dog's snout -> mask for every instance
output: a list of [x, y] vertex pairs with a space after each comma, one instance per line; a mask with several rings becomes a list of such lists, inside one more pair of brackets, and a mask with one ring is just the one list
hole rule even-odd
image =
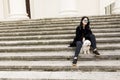
[[86, 45], [89, 46], [91, 45]]

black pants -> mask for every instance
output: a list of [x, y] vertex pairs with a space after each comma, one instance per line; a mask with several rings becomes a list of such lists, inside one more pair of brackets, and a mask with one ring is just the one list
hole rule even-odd
[[[77, 60], [79, 54], [83, 43], [81, 41], [77, 41], [76, 44], [76, 48], [74, 57], [73, 61], [73, 63], [77, 63]], [[86, 35], [85, 39], [90, 40], [92, 48], [95, 49], [96, 47], [96, 42], [95, 35], [92, 34], [87, 36]], [[75, 58], [76, 60], [74, 61]]]

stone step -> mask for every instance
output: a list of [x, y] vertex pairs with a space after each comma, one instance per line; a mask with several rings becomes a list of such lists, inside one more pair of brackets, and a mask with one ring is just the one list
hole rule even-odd
[[[60, 25], [65, 24], [79, 24], [80, 22], [80, 20], [74, 20], [76, 21], [70, 20], [72, 21], [68, 20], [70, 21], [63, 20], [65, 21], [52, 21], [46, 22], [48, 21], [42, 22], [38, 21], [40, 22], [35, 21], [37, 22], [25, 23], [18, 23], [20, 22], [16, 23], [6, 23], [8, 24], [5, 23], [0, 25], [1, 27], [4, 26], [15, 26], [20, 25], [18, 26], [32, 25], [37, 25], [35, 24], [40, 25], [49, 25], [52, 24], [53, 25], [62, 24]], [[104, 24], [119, 24], [120, 20], [119, 19], [113, 20], [111, 20], [107, 19], [109, 20], [96, 21], [98, 20], [94, 21], [91, 21], [92, 26], [93, 25], [96, 25], [101, 24], [99, 25]]]
[[[28, 28], [24, 29], [14, 29], [10, 30], [4, 29], [6, 30], [0, 30], [0, 36], [3, 35], [4, 36], [12, 34], [13, 35], [25, 35], [23, 34], [28, 35], [26, 34], [33, 35], [38, 35], [53, 34], [75, 34], [75, 27], [68, 27], [70, 28], [66, 27], [67, 28], [62, 27], [58, 27], [56, 28], [30, 28], [26, 29]], [[120, 32], [120, 28], [106, 28], [102, 29], [101, 27], [101, 29], [97, 29], [93, 28], [92, 31], [95, 33], [102, 33], [113, 32], [117, 32], [115, 33]]]
[[[60, 61], [58, 60], [63, 61], [72, 61], [74, 53], [76, 52], [72, 51], [62, 51], [60, 52], [27, 52], [23, 53], [19, 52], [15, 53], [0, 53], [1, 57], [0, 55], [0, 61], [46, 61], [44, 60], [51, 61]], [[84, 54], [80, 53], [79, 55], [79, 59], [77, 60], [82, 61], [95, 61], [110, 60], [120, 60], [120, 53], [119, 55], [120, 50], [115, 50], [111, 51], [107, 50], [109, 51], [105, 50], [99, 50], [100, 54], [100, 56], [98, 56], [98, 57], [91, 53], [92, 54]]]
[[[68, 45], [74, 40], [72, 39], [58, 39], [54, 40], [25, 40], [19, 41], [21, 40], [17, 41], [19, 40], [13, 41], [0, 41], [0, 46], [19, 46], [32, 45], [63, 45], [64, 44]], [[97, 41], [98, 46], [100, 44], [115, 44], [113, 45], [118, 44], [119, 44], [120, 40], [120, 38], [114, 37], [116, 38], [98, 38], [96, 39]]]
[[[55, 21], [57, 20], [47, 21], [48, 20], [40, 21], [41, 20], [37, 21], [29, 21], [23, 22], [23, 24], [27, 23], [28, 24], [52, 24], [50, 23], [54, 24], [58, 24], [71, 23], [80, 23], [81, 18], [77, 19], [74, 19], [74, 21], [71, 17], [71, 19], [67, 20], [69, 19], [65, 20], [67, 19], [63, 20], [59, 20]], [[113, 18], [115, 19], [110, 18], [108, 19], [97, 19], [99, 20], [94, 19], [90, 19], [90, 22], [93, 23], [99, 23], [97, 22], [103, 23], [101, 22], [105, 23], [114, 22], [119, 22], [120, 20], [119, 18]], [[19, 21], [18, 24], [20, 24]], [[15, 26], [15, 23], [14, 24]]]
[[[20, 21], [14, 22], [16, 21], [12, 22], [14, 21], [5, 22], [1, 22], [0, 26], [2, 27], [3, 26], [13, 26], [20, 25], [18, 26], [22, 25], [20, 26], [28, 25], [32, 25], [30, 24], [34, 25], [38, 24], [36, 25], [41, 25], [48, 24], [46, 25], [53, 24], [72, 24], [70, 23], [74, 24], [72, 23], [77, 24], [79, 24], [81, 19], [80, 18], [78, 19], [73, 19], [75, 20], [70, 19], [66, 20], [67, 19], [63, 20], [59, 20], [59, 18], [56, 22], [54, 19], [50, 21], [46, 20], [41, 21], [43, 20], [36, 21], [38, 20], [31, 21], [33, 20], [29, 21], [30, 20], [26, 21]], [[90, 19], [92, 25], [93, 24], [98, 24], [103, 23], [104, 24], [115, 23], [113, 24], [117, 23], [116, 24], [118, 23], [119, 25], [120, 19], [118, 18], [114, 18], [116, 19], [103, 19], [105, 20], [100, 19], [96, 20], [97, 19], [93, 20]]]
[[118, 60], [106, 60], [102, 61], [78, 61], [77, 66], [78, 67], [72, 67], [72, 61], [0, 61], [0, 70], [3, 71], [74, 71], [72, 70], [81, 71], [97, 71], [102, 72], [100, 71], [109, 72], [116, 72], [120, 70], [120, 61]]
[[[8, 37], [13, 36], [30, 36], [39, 35], [37, 36], [42, 35], [52, 35], [57, 34], [55, 35], [64, 34], [62, 35], [67, 34], [69, 35], [70, 34], [74, 35], [75, 33], [75, 31], [73, 30], [65, 30], [67, 31], [63, 30], [65, 31], [46, 31], [34, 32], [36, 31], [32, 32], [15, 32], [13, 33], [9, 32], [5, 33], [7, 32], [2, 33], [4, 32], [0, 33], [1, 38], [2, 37], [5, 36], [3, 37], [7, 36], [5, 37], [10, 36]], [[120, 32], [119, 29], [117, 30], [107, 30], [109, 31], [105, 30], [101, 30], [100, 31], [98, 30], [94, 30], [96, 31], [92, 30], [94, 34], [98, 33], [119, 33]], [[117, 32], [115, 32], [115, 31], [116, 31]]]
[[[7, 39], [7, 41], [16, 40], [45, 40], [50, 39], [48, 40], [53, 39], [51, 40], [56, 39], [73, 39], [75, 35], [76, 34], [61, 34], [63, 35], [59, 34], [54, 34], [56, 35], [36, 35], [30, 36], [32, 35], [28, 36], [1, 36], [0, 40], [2, 41], [6, 41]], [[120, 37], [120, 33], [97, 33], [95, 34], [97, 38], [104, 38], [105, 37], [107, 38], [110, 37], [108, 38], [112, 37], [110, 38], [115, 37]]]
[[[15, 24], [10, 24], [12, 25], [8, 24], [10, 25], [4, 24], [6, 25], [1, 25], [1, 29], [3, 27], [14, 27], [15, 28], [17, 26], [21, 27], [24, 26], [22, 27], [27, 26], [33, 26], [37, 25], [42, 26], [75, 26], [79, 25], [79, 22], [75, 23], [74, 22], [66, 23], [68, 22], [64, 23], [58, 23], [54, 24], [56, 23], [52, 24], [54, 23], [44, 24], [36, 23], [32, 24], [34, 23], [28, 24], [21, 24], [23, 25]], [[98, 25], [102, 25], [100, 26], [105, 25], [114, 25], [112, 24], [117, 25], [119, 25], [120, 21], [112, 21], [108, 22], [98, 22], [92, 23], [90, 24], [95, 26]], [[65, 22], [65, 21], [64, 20], [64, 22]]]
[[[35, 22], [44, 23], [48, 23], [52, 22], [53, 23], [58, 22], [56, 23], [62, 22], [66, 22], [64, 21], [68, 22], [71, 21], [75, 22], [79, 22], [81, 19], [81, 17], [70, 17], [66, 18], [53, 18], [45, 19], [47, 18], [41, 19], [37, 19], [25, 20], [11, 21], [1, 21], [0, 25], [1, 24], [13, 24], [20, 23], [18, 24], [32, 23], [37, 23]], [[93, 22], [100, 21], [115, 21], [116, 19], [119, 20], [120, 16], [120, 15], [117, 17], [114, 16], [114, 19], [112, 16], [108, 17], [101, 17], [97, 18], [89, 17], [91, 19], [89, 20]]]
[[[61, 51], [59, 52], [24, 52], [26, 53], [19, 52], [15, 53], [17, 52], [13, 53], [15, 52], [11, 53], [0, 53], [1, 56], [0, 57], [4, 57], [17, 56], [31, 56], [29, 57], [34, 56], [70, 56], [74, 55], [74, 52], [76, 51]], [[109, 50], [99, 50], [99, 51], [102, 57], [103, 56], [107, 56], [111, 55], [109, 56], [119, 55], [120, 55], [120, 54], [119, 54], [120, 50], [111, 50], [113, 51]], [[80, 52], [80, 56], [84, 55], [85, 54], [81, 54]], [[90, 56], [89, 53], [88, 56]], [[86, 54], [86, 56], [87, 56], [87, 55]], [[98, 56], [98, 58], [99, 58], [99, 57]]]
[[63, 72], [59, 71], [54, 71], [56, 72], [51, 71], [47, 72], [48, 71], [38, 71], [40, 72], [36, 71], [0, 71], [0, 79], [3, 80], [119, 80], [120, 78], [120, 72], [100, 72], [96, 71], [94, 72], [90, 72], [74, 71], [61, 71]]
[[[61, 24], [60, 26], [55, 27], [57, 26], [32, 26], [26, 27], [28, 26], [23, 27], [19, 26], [21, 27], [8, 27], [4, 28], [6, 27], [0, 29], [0, 32], [17, 32], [22, 31], [20, 32], [27, 31], [46, 31], [44, 30], [48, 31], [61, 30], [75, 30], [77, 26], [78, 25], [73, 26], [69, 25], [71, 26], [65, 25], [67, 26], [62, 26], [61, 28]], [[108, 29], [106, 28], [111, 29], [119, 29], [120, 28], [119, 25], [107, 25], [109, 26], [105, 25], [107, 26], [103, 25], [102, 26], [98, 25], [100, 26], [91, 26], [91, 29]]]
[[[20, 26], [19, 25], [13, 26], [14, 25], [10, 26], [6, 26], [6, 25], [2, 27], [0, 27], [0, 29], [19, 29], [24, 28], [22, 29], [27, 28], [46, 28], [44, 27], [48, 28], [55, 27], [53, 28], [57, 27], [55, 28], [60, 27], [64, 27], [62, 28], [69, 26], [68, 28], [72, 26], [73, 27], [75, 27], [79, 25], [80, 24], [76, 24], [70, 23], [72, 24], [47, 24], [41, 25], [37, 24], [33, 24]], [[95, 25], [91, 24], [92, 26], [100, 26], [101, 29], [101, 27], [106, 28], [106, 26], [111, 27], [113, 26], [114, 29], [114, 26], [118, 26], [119, 28], [119, 24], [118, 23], [116, 24], [105, 24]], [[96, 27], [96, 28], [97, 28], [98, 27]]]
[[[52, 35], [57, 34], [75, 34], [75, 29], [73, 30], [64, 30], [64, 27], [63, 30], [56, 30], [58, 31], [54, 30], [53, 32], [52, 28], [51, 31], [46, 31], [46, 30], [51, 30], [49, 29], [45, 28], [47, 29], [45, 30], [42, 30], [38, 31], [38, 29], [36, 29], [37, 31], [32, 30], [34, 31], [30, 30], [24, 31], [25, 29], [22, 31], [21, 29], [18, 33], [16, 30], [12, 31], [14, 30], [4, 31], [0, 31], [0, 36], [18, 36], [31, 35], [47, 35], [54, 34]], [[92, 29], [93, 33], [119, 33], [120, 32], [120, 28], [114, 29], [109, 28], [107, 29]]]
[[[8, 29], [6, 30], [15, 29], [24, 29], [28, 28], [26, 29], [31, 28], [52, 28], [50, 27], [55, 28], [59, 28], [57, 27], [64, 28], [69, 28], [69, 27], [73, 29], [77, 27], [76, 26], [80, 25], [78, 24], [59, 24], [55, 25], [54, 23], [54, 25], [50, 24], [52, 25], [48, 24], [50, 25], [45, 25], [44, 23], [44, 25], [30, 24], [31, 25], [27, 25], [19, 26], [20, 25], [12, 26], [5, 26], [7, 25], [0, 27], [0, 30], [3, 30]], [[119, 28], [119, 25], [117, 24], [103, 24], [99, 25], [93, 25], [90, 27], [97, 28], [107, 28], [105, 27], [110, 28]]]
[[[26, 20], [12, 21], [5, 21], [7, 22], [2, 21], [1, 24], [10, 23], [19, 23], [17, 22], [24, 24], [22, 23], [33, 22], [37, 22], [38, 21], [43, 23], [44, 22], [49, 22], [53, 21], [51, 22], [59, 21], [57, 22], [62, 21], [67, 21], [72, 20], [72, 21], [76, 20], [74, 21], [78, 20], [78, 21], [82, 18], [80, 17], [69, 17], [65, 18], [52, 18], [40, 19]], [[94, 20], [94, 21], [98, 20], [102, 20], [113, 19], [119, 19], [120, 15], [111, 15], [107, 16], [89, 16], [90, 20]]]
[[[57, 51], [67, 51], [76, 50], [73, 48], [68, 47], [68, 45], [46, 45], [42, 46], [44, 45], [32, 46], [34, 45], [30, 46], [29, 45], [27, 46], [1, 46], [0, 49], [1, 54], [3, 51], [4, 53], [11, 52], [43, 52], [43, 51], [47, 52], [51, 52], [54, 51], [52, 52]], [[109, 45], [111, 44], [103, 44], [105, 45], [102, 44], [100, 45], [98, 45], [98, 49], [101, 50], [119, 50], [120, 49], [120, 45], [118, 44], [114, 45], [116, 44], [111, 45], [113, 44]]]
[[[64, 20], [66, 21], [61, 21], [47, 22], [44, 23], [36, 22], [30, 24], [36, 24], [41, 25], [48, 24], [46, 25], [51, 24], [79, 24], [80, 22], [80, 20], [75, 21], [71, 20], [73, 21], [67, 20], [69, 21]], [[92, 21], [91, 23], [92, 25], [95, 24], [93, 25], [97, 24], [95, 25], [102, 24], [119, 24], [120, 20], [118, 19], [114, 20], [108, 20], [96, 21]], [[13, 24], [16, 25], [18, 24]]]
[[[45, 46], [41, 45], [34, 45], [30, 46], [30, 45], [16, 46], [0, 46], [0, 49], [19, 49], [19, 48], [23, 49], [28, 48], [26, 49], [31, 48], [35, 49], [44, 48], [69, 48], [68, 45], [70, 44], [64, 44], [58, 45], [54, 45], [50, 44], [52, 45], [43, 45]], [[103, 43], [105, 44], [99, 44], [98, 47], [107, 47], [105, 48], [109, 47], [113, 47], [113, 48], [117, 47], [116, 50], [118, 48], [119, 49], [120, 47], [120, 43], [115, 44], [117, 43], [109, 43], [111, 44], [107, 43]]]

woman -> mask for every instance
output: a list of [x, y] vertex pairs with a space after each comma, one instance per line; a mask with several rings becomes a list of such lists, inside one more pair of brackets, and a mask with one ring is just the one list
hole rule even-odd
[[70, 47], [76, 47], [75, 54], [73, 58], [73, 62], [72, 62], [74, 67], [75, 66], [76, 66], [78, 58], [78, 56], [80, 52], [80, 50], [82, 46], [83, 42], [82, 43], [83, 38], [87, 39], [91, 41], [91, 45], [93, 49], [93, 53], [96, 55], [100, 55], [98, 51], [97, 52], [96, 41], [95, 37], [90, 28], [90, 25], [89, 18], [85, 16], [83, 17], [82, 18], [80, 24], [76, 29], [76, 35], [73, 42], [70, 44]]

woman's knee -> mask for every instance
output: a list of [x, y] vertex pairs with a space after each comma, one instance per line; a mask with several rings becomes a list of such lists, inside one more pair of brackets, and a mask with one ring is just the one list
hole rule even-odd
[[82, 42], [81, 41], [77, 41], [76, 44], [78, 46], [82, 46]]
[[95, 35], [93, 34], [91, 34], [90, 37], [95, 38]]

